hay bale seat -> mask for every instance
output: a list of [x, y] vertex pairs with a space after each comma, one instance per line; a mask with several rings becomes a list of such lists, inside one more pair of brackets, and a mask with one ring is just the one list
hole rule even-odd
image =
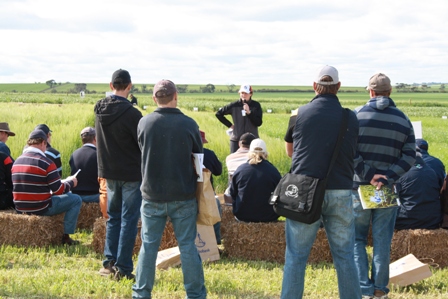
[[5, 245], [28, 246], [43, 247], [51, 245], [60, 245], [62, 236], [64, 231], [63, 222], [64, 214], [61, 214], [53, 216], [42, 216], [19, 214], [14, 210], [7, 210], [5, 211], [0, 211], [0, 244]]
[[[106, 231], [106, 223], [107, 219], [103, 218], [99, 218], [94, 222], [93, 235], [93, 239], [91, 245], [95, 252], [103, 254], [104, 250]], [[168, 221], [165, 228], [160, 245], [159, 250], [162, 250], [177, 246], [177, 242], [174, 234], [174, 230], [171, 222]], [[133, 251], [133, 254], [138, 254], [142, 243], [141, 238], [141, 220], [139, 220], [138, 225], [138, 230], [136, 240]]]
[[[285, 236], [285, 222], [259, 223], [249, 223], [239, 222], [235, 221], [227, 223], [225, 239], [223, 240], [225, 251], [229, 257], [241, 258], [251, 260], [260, 260], [273, 262], [284, 263], [284, 258], [286, 245]], [[326, 236], [325, 229], [319, 229], [308, 259], [308, 263], [332, 262], [332, 258], [329, 245]]]
[[83, 202], [80, 211], [78, 218], [77, 224], [77, 228], [79, 229], [83, 229], [92, 230], [95, 222], [97, 218], [102, 217], [102, 214], [100, 208], [99, 203], [87, 203]]
[[442, 229], [431, 230], [418, 229], [414, 230], [405, 230], [395, 231], [392, 241], [390, 260], [392, 262], [412, 253], [417, 258], [423, 262], [442, 268], [448, 267], [448, 230]]

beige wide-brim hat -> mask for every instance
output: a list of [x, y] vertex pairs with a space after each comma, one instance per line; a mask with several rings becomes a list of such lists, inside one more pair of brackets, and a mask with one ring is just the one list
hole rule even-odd
[[9, 126], [10, 125], [6, 122], [0, 122], [0, 131], [4, 131], [4, 132], [8, 133], [9, 136], [15, 136], [16, 134], [14, 132], [10, 131]]

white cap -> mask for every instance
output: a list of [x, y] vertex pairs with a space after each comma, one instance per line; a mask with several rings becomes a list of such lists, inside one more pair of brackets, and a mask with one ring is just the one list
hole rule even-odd
[[[331, 66], [325, 65], [319, 71], [314, 82], [323, 85], [334, 85], [339, 83], [339, 78], [337, 69]], [[324, 77], [325, 76], [329, 76], [334, 80], [332, 81], [327, 82], [325, 81], [321, 81], [322, 77]]]
[[244, 92], [250, 94], [253, 92], [252, 89], [253, 88], [249, 85], [247, 84], [245, 85], [241, 85], [241, 86], [238, 92]]
[[251, 142], [249, 151], [251, 152], [258, 153], [265, 153], [267, 154], [266, 144], [262, 139], [258, 138], [256, 139], [255, 139]]

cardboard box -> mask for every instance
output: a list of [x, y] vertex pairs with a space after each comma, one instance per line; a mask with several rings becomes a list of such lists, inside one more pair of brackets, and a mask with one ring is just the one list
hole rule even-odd
[[410, 254], [390, 264], [390, 277], [389, 284], [392, 284], [400, 286], [406, 286], [414, 283], [429, 277], [432, 275], [431, 271], [428, 265], [420, 262], [413, 254]]
[[163, 250], [158, 252], [156, 263], [156, 268], [161, 270], [165, 270], [169, 268], [169, 267], [173, 267], [181, 264], [180, 257], [180, 252], [178, 246], [171, 248]]
[[[214, 230], [213, 226], [198, 225], [197, 226], [197, 236], [195, 242], [195, 244], [203, 262], [207, 262], [219, 260], [220, 258]], [[181, 264], [180, 256], [180, 252], [178, 246], [167, 249], [158, 252], [156, 264], [157, 269], [166, 270], [167, 268], [176, 266]]]

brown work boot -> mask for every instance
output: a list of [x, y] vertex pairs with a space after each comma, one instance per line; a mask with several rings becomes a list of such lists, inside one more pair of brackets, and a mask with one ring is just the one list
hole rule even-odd
[[130, 280], [135, 281], [135, 275], [131, 273], [129, 274], [128, 275], [121, 272], [120, 272], [118, 268], [114, 266], [113, 269], [115, 272], [114, 276], [114, 280], [119, 281], [122, 279], [126, 279]]
[[388, 297], [386, 293], [380, 290], [375, 290], [374, 293], [374, 299], [388, 299]]
[[71, 239], [69, 235], [70, 234], [63, 234], [62, 239], [62, 245], [78, 245], [80, 242], [76, 240]]
[[99, 270], [99, 274], [103, 276], [115, 276], [116, 272], [115, 267], [114, 268], [115, 261], [110, 261], [108, 265], [103, 267], [103, 268]]

